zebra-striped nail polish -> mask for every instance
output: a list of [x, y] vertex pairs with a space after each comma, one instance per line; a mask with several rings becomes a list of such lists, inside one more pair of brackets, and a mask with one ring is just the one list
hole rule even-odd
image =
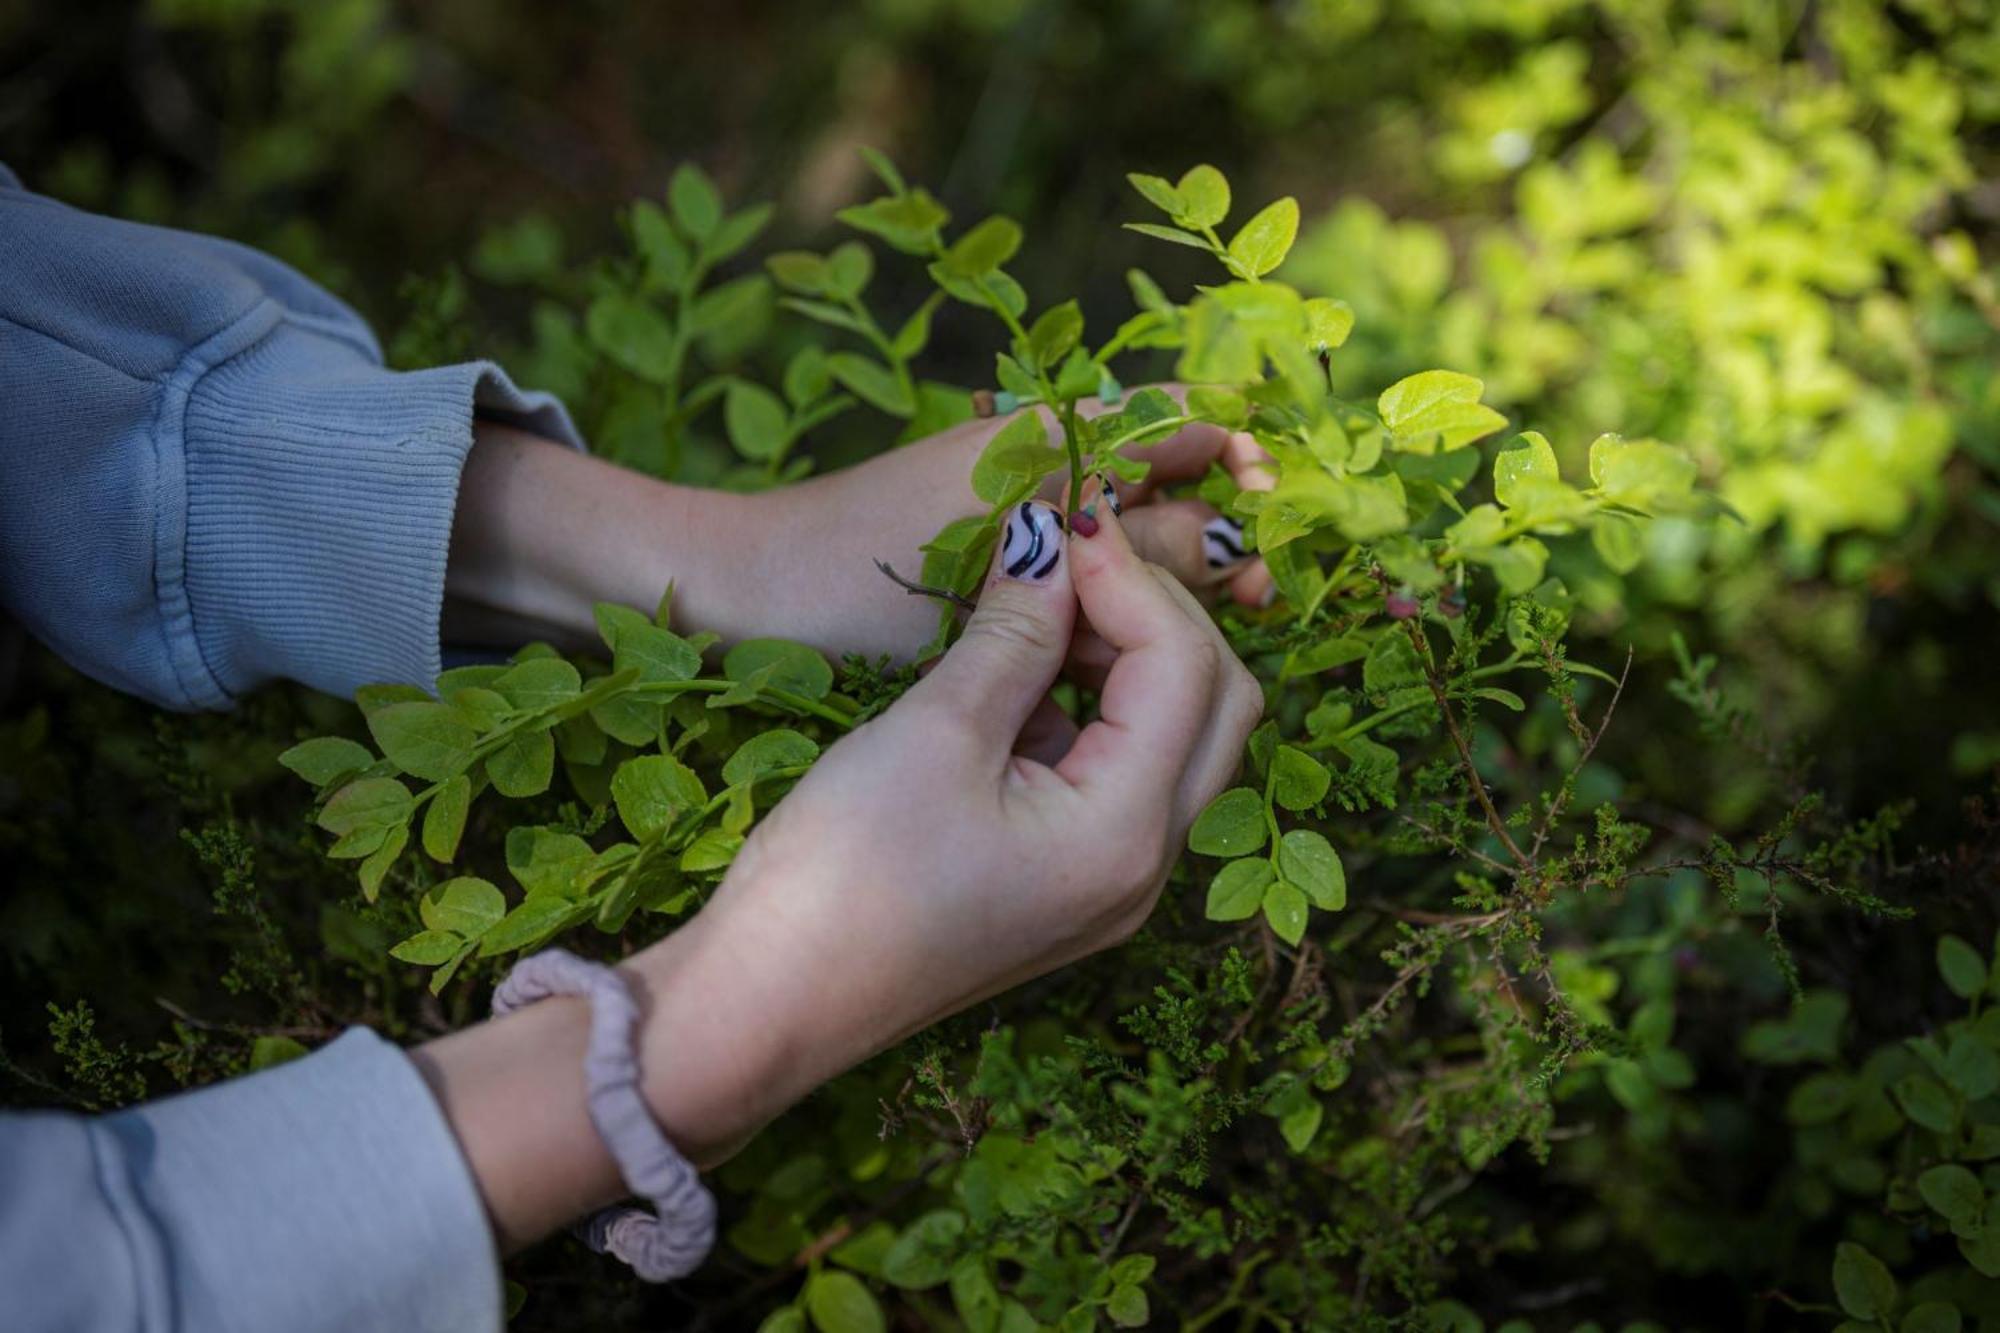
[[1122, 515], [1123, 507], [1112, 473], [1102, 470], [1097, 474], [1102, 496], [1113, 515]]
[[1241, 524], [1225, 516], [1218, 516], [1204, 525], [1202, 532], [1203, 549], [1209, 567], [1219, 569], [1245, 560], [1248, 554], [1243, 543], [1243, 529]]
[[1058, 516], [1052, 508], [1023, 500], [1009, 515], [1003, 529], [1000, 562], [1001, 571], [1006, 577], [1037, 584], [1046, 582], [1053, 574], [1060, 560], [1063, 548], [1063, 532]]

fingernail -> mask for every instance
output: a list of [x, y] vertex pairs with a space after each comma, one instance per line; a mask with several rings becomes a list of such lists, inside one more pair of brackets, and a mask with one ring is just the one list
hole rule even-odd
[[1000, 564], [1003, 575], [1009, 578], [1038, 584], [1047, 582], [1059, 564], [1063, 546], [1061, 525], [1057, 514], [1052, 508], [1024, 500], [1011, 511], [1003, 528]]
[[1218, 516], [1203, 526], [1202, 543], [1208, 565], [1212, 568], [1222, 568], [1248, 558], [1243, 542], [1243, 529], [1241, 524], [1225, 516]]
[[1097, 475], [1102, 495], [1114, 515], [1122, 515], [1123, 508], [1114, 479], [1108, 471], [1101, 471]]
[[1073, 532], [1082, 537], [1087, 538], [1095, 536], [1100, 528], [1094, 513], [1095, 505], [1088, 505], [1072, 514], [1070, 518], [1070, 527]]

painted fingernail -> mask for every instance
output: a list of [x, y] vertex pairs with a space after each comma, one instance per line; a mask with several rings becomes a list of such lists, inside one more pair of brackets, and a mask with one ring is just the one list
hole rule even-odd
[[1023, 501], [1011, 511], [1003, 529], [1001, 555], [1001, 571], [1006, 577], [1037, 584], [1046, 582], [1053, 574], [1060, 560], [1063, 547], [1062, 528], [1055, 510], [1031, 501]]
[[1225, 516], [1219, 516], [1206, 523], [1202, 530], [1202, 544], [1208, 565], [1212, 568], [1221, 568], [1243, 561], [1248, 555], [1243, 542], [1243, 529], [1241, 524]]
[[1123, 507], [1114, 479], [1108, 471], [1102, 471], [1097, 474], [1102, 496], [1114, 515], [1122, 515]]
[[1070, 518], [1070, 527], [1073, 532], [1082, 537], [1087, 538], [1095, 536], [1100, 528], [1094, 513], [1095, 505], [1089, 505], [1073, 513]]

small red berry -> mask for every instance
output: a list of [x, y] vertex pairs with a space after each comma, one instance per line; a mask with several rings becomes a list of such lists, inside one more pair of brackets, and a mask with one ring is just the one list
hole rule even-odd
[[1419, 613], [1420, 607], [1416, 597], [1405, 591], [1398, 591], [1388, 595], [1385, 600], [1385, 610], [1392, 619], [1405, 620], [1415, 617]]

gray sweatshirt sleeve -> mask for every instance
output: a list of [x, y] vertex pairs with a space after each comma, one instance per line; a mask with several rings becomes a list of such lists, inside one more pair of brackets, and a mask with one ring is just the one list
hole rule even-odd
[[98, 1118], [41, 1112], [0, 1116], [0, 1309], [10, 1333], [201, 1331], [205, 1333], [492, 1330], [502, 1324], [500, 1280], [491, 1232], [469, 1172], [427, 1086], [399, 1048], [357, 1028], [311, 1056], [241, 1079]]

